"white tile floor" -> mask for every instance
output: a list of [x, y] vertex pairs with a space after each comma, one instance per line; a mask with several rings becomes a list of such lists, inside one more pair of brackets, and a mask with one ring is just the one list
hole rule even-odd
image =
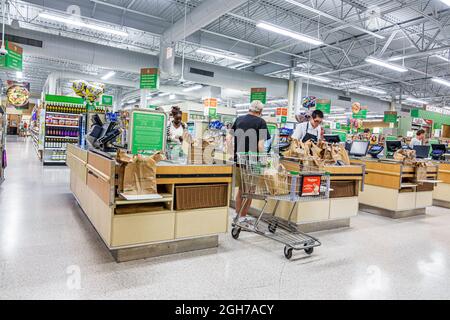
[[316, 233], [323, 244], [310, 258], [299, 252], [291, 262], [284, 258], [281, 245], [253, 235], [243, 234], [239, 241], [234, 241], [229, 234], [221, 236], [220, 247], [216, 249], [120, 264], [115, 263], [70, 194], [68, 169], [64, 167], [42, 167], [36, 156], [31, 142], [10, 138], [8, 145], [9, 164], [6, 181], [0, 186], [0, 298], [39, 299], [80, 299], [330, 299], [450, 299], [450, 210], [434, 207], [430, 208], [425, 217], [397, 221], [362, 213], [352, 221], [352, 228]]

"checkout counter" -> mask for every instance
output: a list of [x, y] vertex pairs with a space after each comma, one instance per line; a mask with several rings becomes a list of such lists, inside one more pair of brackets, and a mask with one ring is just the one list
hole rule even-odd
[[396, 219], [419, 215], [424, 215], [426, 208], [433, 205], [433, 192], [438, 181], [438, 166], [426, 166], [426, 177], [423, 181], [413, 182], [415, 175], [416, 169], [414, 165], [406, 165], [401, 162], [393, 160], [383, 159], [362, 158], [360, 159], [352, 159], [352, 164], [361, 164], [365, 166], [366, 175], [364, 191], [359, 194], [360, 211], [363, 211]]
[[448, 208], [450, 208], [450, 161], [443, 161], [438, 163], [437, 162], [438, 170], [438, 180], [440, 181], [435, 188], [433, 194], [433, 205]]
[[115, 160], [74, 145], [69, 145], [67, 152], [67, 163], [70, 169], [70, 187], [78, 203], [116, 261], [120, 262], [202, 249], [218, 247], [218, 235], [227, 232], [229, 223], [228, 216], [228, 207], [231, 191], [232, 165], [184, 165], [161, 161], [157, 166], [156, 174], [158, 194], [163, 197], [159, 199], [135, 200], [126, 200], [119, 197], [117, 192], [119, 167]]

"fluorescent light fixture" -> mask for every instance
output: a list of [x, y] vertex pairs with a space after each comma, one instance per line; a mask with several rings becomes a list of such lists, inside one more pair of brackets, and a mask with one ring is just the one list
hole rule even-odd
[[116, 73], [117, 72], [111, 71], [109, 72], [100, 78], [103, 80], [107, 80], [114, 76]]
[[422, 100], [411, 97], [409, 97], [405, 99], [407, 100], [407, 101], [416, 103], [421, 104], [426, 104], [428, 103]]
[[450, 6], [450, 0], [440, 0], [440, 1], [448, 6]]
[[242, 103], [238, 104], [235, 104], [235, 107], [243, 107], [250, 106], [250, 103]]
[[273, 100], [269, 101], [268, 100], [266, 104], [271, 104], [280, 103], [284, 103], [288, 102], [288, 99], [280, 99], [276, 100]]
[[334, 107], [332, 105], [331, 110], [333, 112], [341, 112], [346, 110], [346, 108]]
[[331, 79], [330, 79], [323, 77], [309, 74], [301, 72], [294, 72], [293, 75], [296, 76], [305, 78], [315, 80], [321, 82], [331, 82]]
[[164, 92], [159, 94], [158, 93], [158, 97], [163, 97], [171, 95], [172, 94], [168, 92]]
[[23, 72], [19, 71], [16, 72], [16, 77], [21, 79], [22, 77], [23, 79]]
[[137, 102], [137, 100], [135, 99], [131, 99], [133, 100], [130, 100], [126, 103], [129, 104], [133, 104]]
[[270, 24], [266, 22], [260, 22], [255, 25], [259, 28], [263, 29], [289, 37], [299, 40], [303, 42], [309, 43], [313, 45], [322, 45], [325, 43], [319, 39], [295, 32], [281, 27]]
[[173, 100], [176, 99], [176, 95], [174, 94], [170, 94], [169, 96], [169, 100]]
[[440, 84], [446, 86], [450, 87], [450, 81], [445, 80], [440, 78], [432, 78], [432, 81]]
[[216, 57], [230, 60], [247, 64], [252, 63], [253, 61], [249, 59], [243, 57], [239, 57], [231, 54], [232, 53], [227, 54], [200, 48], [201, 49], [197, 49], [196, 52], [199, 53], [208, 55]]
[[408, 69], [402, 66], [396, 64], [392, 64], [381, 60], [376, 58], [371, 57], [367, 57], [365, 60], [366, 62], [380, 66], [393, 70], [399, 72], [407, 72], [408, 70]]
[[108, 33], [119, 36], [127, 37], [128, 33], [124, 31], [118, 30], [111, 28], [101, 26], [92, 24], [89, 24], [85, 22], [81, 19], [76, 20], [66, 16], [66, 17], [55, 15], [49, 13], [43, 12], [42, 11], [39, 15], [40, 18], [42, 18], [58, 22], [64, 23], [69, 25], [81, 27], [97, 31]]
[[386, 94], [387, 92], [382, 90], [370, 87], [364, 86], [359, 86], [359, 89], [363, 90], [368, 91], [379, 94]]
[[182, 90], [184, 92], [190, 92], [201, 89], [204, 87], [201, 85], [194, 85], [196, 86], [189, 87]]

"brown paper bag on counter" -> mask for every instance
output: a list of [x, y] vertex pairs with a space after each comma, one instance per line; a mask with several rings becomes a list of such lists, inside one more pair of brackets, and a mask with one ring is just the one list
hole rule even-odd
[[[157, 194], [156, 174], [157, 168], [157, 163], [164, 159], [161, 153], [157, 153], [151, 156], [134, 155], [130, 155], [124, 152], [119, 151], [117, 159], [121, 167], [119, 174], [119, 191], [125, 194], [134, 195], [138, 195]], [[120, 177], [121, 174], [123, 178]]]

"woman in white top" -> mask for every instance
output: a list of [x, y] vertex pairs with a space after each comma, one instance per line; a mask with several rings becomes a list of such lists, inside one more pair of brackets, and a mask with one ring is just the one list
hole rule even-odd
[[301, 123], [297, 125], [292, 137], [293, 138], [298, 140], [304, 142], [311, 140], [314, 142], [318, 142], [318, 140], [322, 139], [322, 131], [321, 124], [323, 121], [324, 116], [323, 112], [319, 110], [315, 110], [312, 114], [311, 119], [307, 122]]
[[183, 137], [184, 133], [187, 128], [186, 123], [185, 125], [182, 121], [182, 112], [178, 110], [179, 111], [173, 112], [173, 120], [171, 121], [170, 122], [168, 130], [168, 138], [169, 142], [176, 143], [182, 143], [183, 141]]

